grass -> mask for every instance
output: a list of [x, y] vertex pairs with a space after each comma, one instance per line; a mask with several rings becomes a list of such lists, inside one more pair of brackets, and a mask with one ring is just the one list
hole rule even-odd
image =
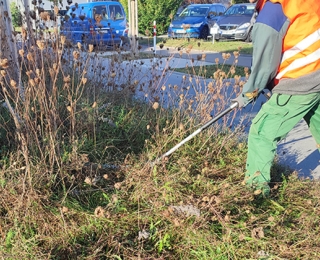
[[[73, 48], [66, 48], [65, 38], [52, 35], [56, 41], [38, 42], [19, 51], [19, 69], [11, 70], [7, 61], [1, 58], [1, 85], [6, 106], [1, 106], [0, 129], [1, 140], [0, 181], [0, 257], [4, 259], [97, 259], [222, 259], [320, 259], [319, 205], [319, 182], [298, 178], [297, 173], [275, 161], [272, 170], [272, 187], [270, 199], [258, 199], [243, 184], [247, 146], [244, 125], [231, 126], [235, 111], [224, 117], [221, 121], [197, 135], [166, 159], [153, 166], [150, 163], [192, 133], [210, 119], [210, 111], [221, 111], [230, 100], [223, 92], [230, 87], [236, 95], [242, 87], [238, 81], [232, 86], [227, 84], [228, 72], [221, 73], [221, 64], [215, 71], [206, 72], [215, 75], [210, 82], [196, 81], [183, 77], [179, 86], [166, 81], [168, 71], [159, 73], [156, 67], [146, 69], [131, 60], [122, 61], [121, 55], [102, 58], [90, 49], [86, 51], [80, 44]], [[192, 90], [193, 96], [187, 94]]]
[[189, 67], [181, 68], [175, 68], [174, 71], [182, 73], [195, 75], [206, 78], [210, 78], [214, 77], [215, 74], [218, 70], [222, 73], [229, 74], [231, 78], [235, 75], [245, 75], [250, 73], [250, 72], [249, 68], [240, 66], [229, 65], [227, 64], [220, 65], [216, 64], [218, 65], [212, 65], [194, 66], [190, 68]]
[[[241, 54], [252, 54], [252, 43], [248, 43], [241, 41], [227, 41], [223, 40], [212, 43], [212, 40], [206, 40], [190, 38], [188, 39], [169, 39], [166, 37], [157, 37], [156, 41], [158, 46], [162, 44], [164, 47], [173, 47], [178, 49], [189, 48], [192, 46], [192, 49], [199, 49], [203, 51], [222, 52], [227, 52], [231, 53], [241, 50]], [[139, 40], [139, 44], [144, 45], [153, 46], [153, 38], [149, 37], [140, 37]]]

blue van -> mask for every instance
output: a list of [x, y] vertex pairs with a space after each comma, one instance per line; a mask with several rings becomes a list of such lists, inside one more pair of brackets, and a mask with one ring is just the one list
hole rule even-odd
[[83, 3], [70, 6], [66, 14], [65, 15], [61, 25], [61, 34], [66, 36], [72, 43], [77, 43], [99, 45], [109, 45], [107, 46], [121, 45], [124, 40], [128, 38], [128, 30], [126, 17], [123, 6], [119, 2], [113, 1], [99, 1], [97, 2]]

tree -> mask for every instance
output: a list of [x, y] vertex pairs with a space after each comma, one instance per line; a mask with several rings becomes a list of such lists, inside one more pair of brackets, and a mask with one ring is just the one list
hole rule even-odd
[[12, 19], [12, 23], [14, 27], [21, 27], [22, 25], [22, 16], [20, 11], [16, 4], [17, 3], [11, 2], [10, 4], [10, 8]]
[[[171, 21], [171, 17], [175, 14], [178, 8], [184, 0], [160, 0], [156, 1], [152, 0], [138, 0], [138, 5], [139, 33], [146, 34], [146, 31], [153, 32], [153, 21], [156, 21], [157, 27], [157, 34], [162, 34], [166, 33]], [[128, 0], [119, 0], [124, 7], [126, 11], [128, 17]]]
[[[12, 21], [10, 9], [7, 0], [5, 0], [0, 2], [0, 54], [1, 64], [6, 63], [14, 76], [14, 79], [17, 80], [18, 78], [18, 68], [19, 68], [18, 64], [17, 51], [15, 43], [15, 37], [13, 33]], [[8, 62], [3, 62], [6, 60]]]

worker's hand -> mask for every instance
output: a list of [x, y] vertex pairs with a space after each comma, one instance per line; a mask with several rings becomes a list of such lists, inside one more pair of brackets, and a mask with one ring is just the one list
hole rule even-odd
[[244, 97], [243, 94], [240, 94], [239, 96], [234, 99], [231, 99], [231, 102], [234, 103], [236, 102], [238, 105], [237, 107], [239, 108], [243, 108], [244, 107], [249, 103], [247, 98]]

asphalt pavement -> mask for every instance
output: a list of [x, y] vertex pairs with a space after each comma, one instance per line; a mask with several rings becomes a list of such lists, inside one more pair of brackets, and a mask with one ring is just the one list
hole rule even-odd
[[[277, 157], [280, 163], [289, 167], [289, 168], [297, 171], [300, 177], [305, 178], [320, 179], [320, 153], [316, 147], [316, 143], [311, 134], [304, 120], [301, 120], [292, 131], [288, 134], [286, 138], [279, 143], [277, 153]], [[144, 47], [139, 51], [156, 53], [161, 58], [157, 58], [157, 62], [159, 65], [158, 69], [171, 68], [171, 69], [189, 66], [210, 65], [216, 64], [217, 58], [220, 62], [218, 63], [233, 64], [235, 59], [233, 56], [226, 60], [222, 58], [222, 54], [213, 52], [192, 50], [186, 53], [186, 50], [179, 50], [175, 48], [157, 49], [154, 52], [153, 48], [148, 47]], [[250, 68], [252, 59], [251, 55], [239, 55], [237, 63], [240, 66], [245, 66]], [[248, 105], [242, 112], [247, 114], [251, 118], [253, 118], [260, 108], [260, 106], [254, 105]], [[181, 81], [182, 73], [173, 73], [173, 75], [167, 79], [167, 83], [174, 82], [172, 83], [179, 82], [179, 76]], [[143, 65], [144, 66], [148, 67], [152, 66], [152, 59], [145, 59]], [[159, 64], [159, 59], [164, 61]], [[263, 100], [263, 96], [258, 98]]]

